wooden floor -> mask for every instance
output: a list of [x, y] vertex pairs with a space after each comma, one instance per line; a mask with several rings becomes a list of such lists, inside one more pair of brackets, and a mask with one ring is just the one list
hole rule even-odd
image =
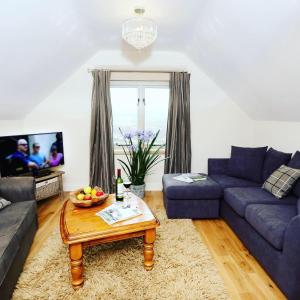
[[[224, 281], [232, 299], [253, 299], [257, 300], [262, 299], [286, 299], [274, 283], [247, 250], [224, 221], [220, 220], [197, 220], [193, 222], [197, 230], [210, 251]], [[43, 243], [54, 228], [59, 226], [59, 214], [63, 203], [58, 197], [38, 202], [38, 210], [39, 228], [30, 251], [29, 257], [33, 257], [41, 248]], [[158, 208], [163, 207], [162, 192], [147, 192], [145, 200], [151, 208]], [[68, 193], [65, 193], [65, 198], [67, 198]]]

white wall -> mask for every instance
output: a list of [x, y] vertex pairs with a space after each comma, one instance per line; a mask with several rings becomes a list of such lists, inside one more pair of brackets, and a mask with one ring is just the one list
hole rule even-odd
[[23, 122], [22, 120], [0, 120], [0, 136], [13, 135], [15, 135], [22, 134]]
[[254, 121], [254, 129], [255, 143], [262, 146], [267, 145], [276, 149], [279, 150], [290, 153], [294, 153], [298, 150], [300, 150], [300, 122], [287, 122], [265, 121]]
[[[86, 69], [101, 66], [116, 66], [130, 69], [145, 68], [158, 69], [163, 68], [187, 70], [191, 73], [191, 117], [192, 139], [192, 171], [207, 171], [207, 157], [225, 157], [230, 154], [230, 144], [249, 146], [253, 145], [253, 121], [233, 102], [189, 59], [185, 55], [175, 52], [155, 52], [151, 54], [147, 53], [143, 56], [143, 52], [136, 54], [129, 53], [125, 55], [118, 51], [102, 51], [90, 59], [48, 97], [36, 107], [25, 117], [21, 132], [28, 133], [55, 131], [63, 131], [64, 135], [65, 157], [65, 164], [64, 168], [66, 172], [64, 180], [66, 190], [71, 190], [88, 183], [89, 165], [89, 139], [90, 117], [90, 104], [92, 85], [92, 78]], [[161, 189], [161, 178], [163, 166], [162, 165], [156, 170], [156, 174], [147, 179], [147, 189]], [[20, 128], [15, 128], [16, 133], [20, 133]]]

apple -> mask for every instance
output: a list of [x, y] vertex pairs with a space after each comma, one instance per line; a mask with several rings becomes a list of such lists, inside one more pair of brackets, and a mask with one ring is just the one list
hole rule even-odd
[[84, 196], [84, 200], [91, 200], [92, 198], [90, 194], [88, 194]]
[[86, 195], [91, 194], [92, 190], [93, 189], [89, 186], [88, 186], [84, 188], [84, 192]]
[[105, 194], [104, 193], [103, 191], [102, 191], [97, 191], [96, 196], [99, 197]]
[[79, 200], [83, 200], [85, 195], [81, 193], [77, 195], [77, 199]]
[[95, 196], [97, 192], [97, 190], [96, 189], [92, 189], [91, 194], [93, 196]]

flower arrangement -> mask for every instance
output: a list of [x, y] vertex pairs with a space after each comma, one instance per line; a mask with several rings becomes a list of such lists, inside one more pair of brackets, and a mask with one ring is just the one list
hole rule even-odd
[[165, 145], [155, 146], [155, 142], [159, 134], [158, 130], [155, 134], [151, 131], [147, 130], [146, 131], [142, 130], [131, 131], [123, 133], [121, 129], [120, 130], [126, 144], [122, 146], [126, 159], [126, 161], [119, 159], [118, 160], [120, 163], [127, 176], [131, 181], [133, 185], [143, 185], [145, 180], [146, 175], [148, 175], [150, 170], [156, 165], [166, 159], [160, 157], [159, 152]]

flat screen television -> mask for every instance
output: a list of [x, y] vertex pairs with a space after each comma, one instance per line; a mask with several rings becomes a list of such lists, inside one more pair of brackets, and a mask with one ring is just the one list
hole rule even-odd
[[29, 175], [37, 176], [44, 174], [52, 168], [64, 164], [63, 136], [62, 132], [52, 132], [50, 133], [45, 133], [21, 135], [7, 136], [0, 137], [0, 171], [2, 177], [10, 176]]

